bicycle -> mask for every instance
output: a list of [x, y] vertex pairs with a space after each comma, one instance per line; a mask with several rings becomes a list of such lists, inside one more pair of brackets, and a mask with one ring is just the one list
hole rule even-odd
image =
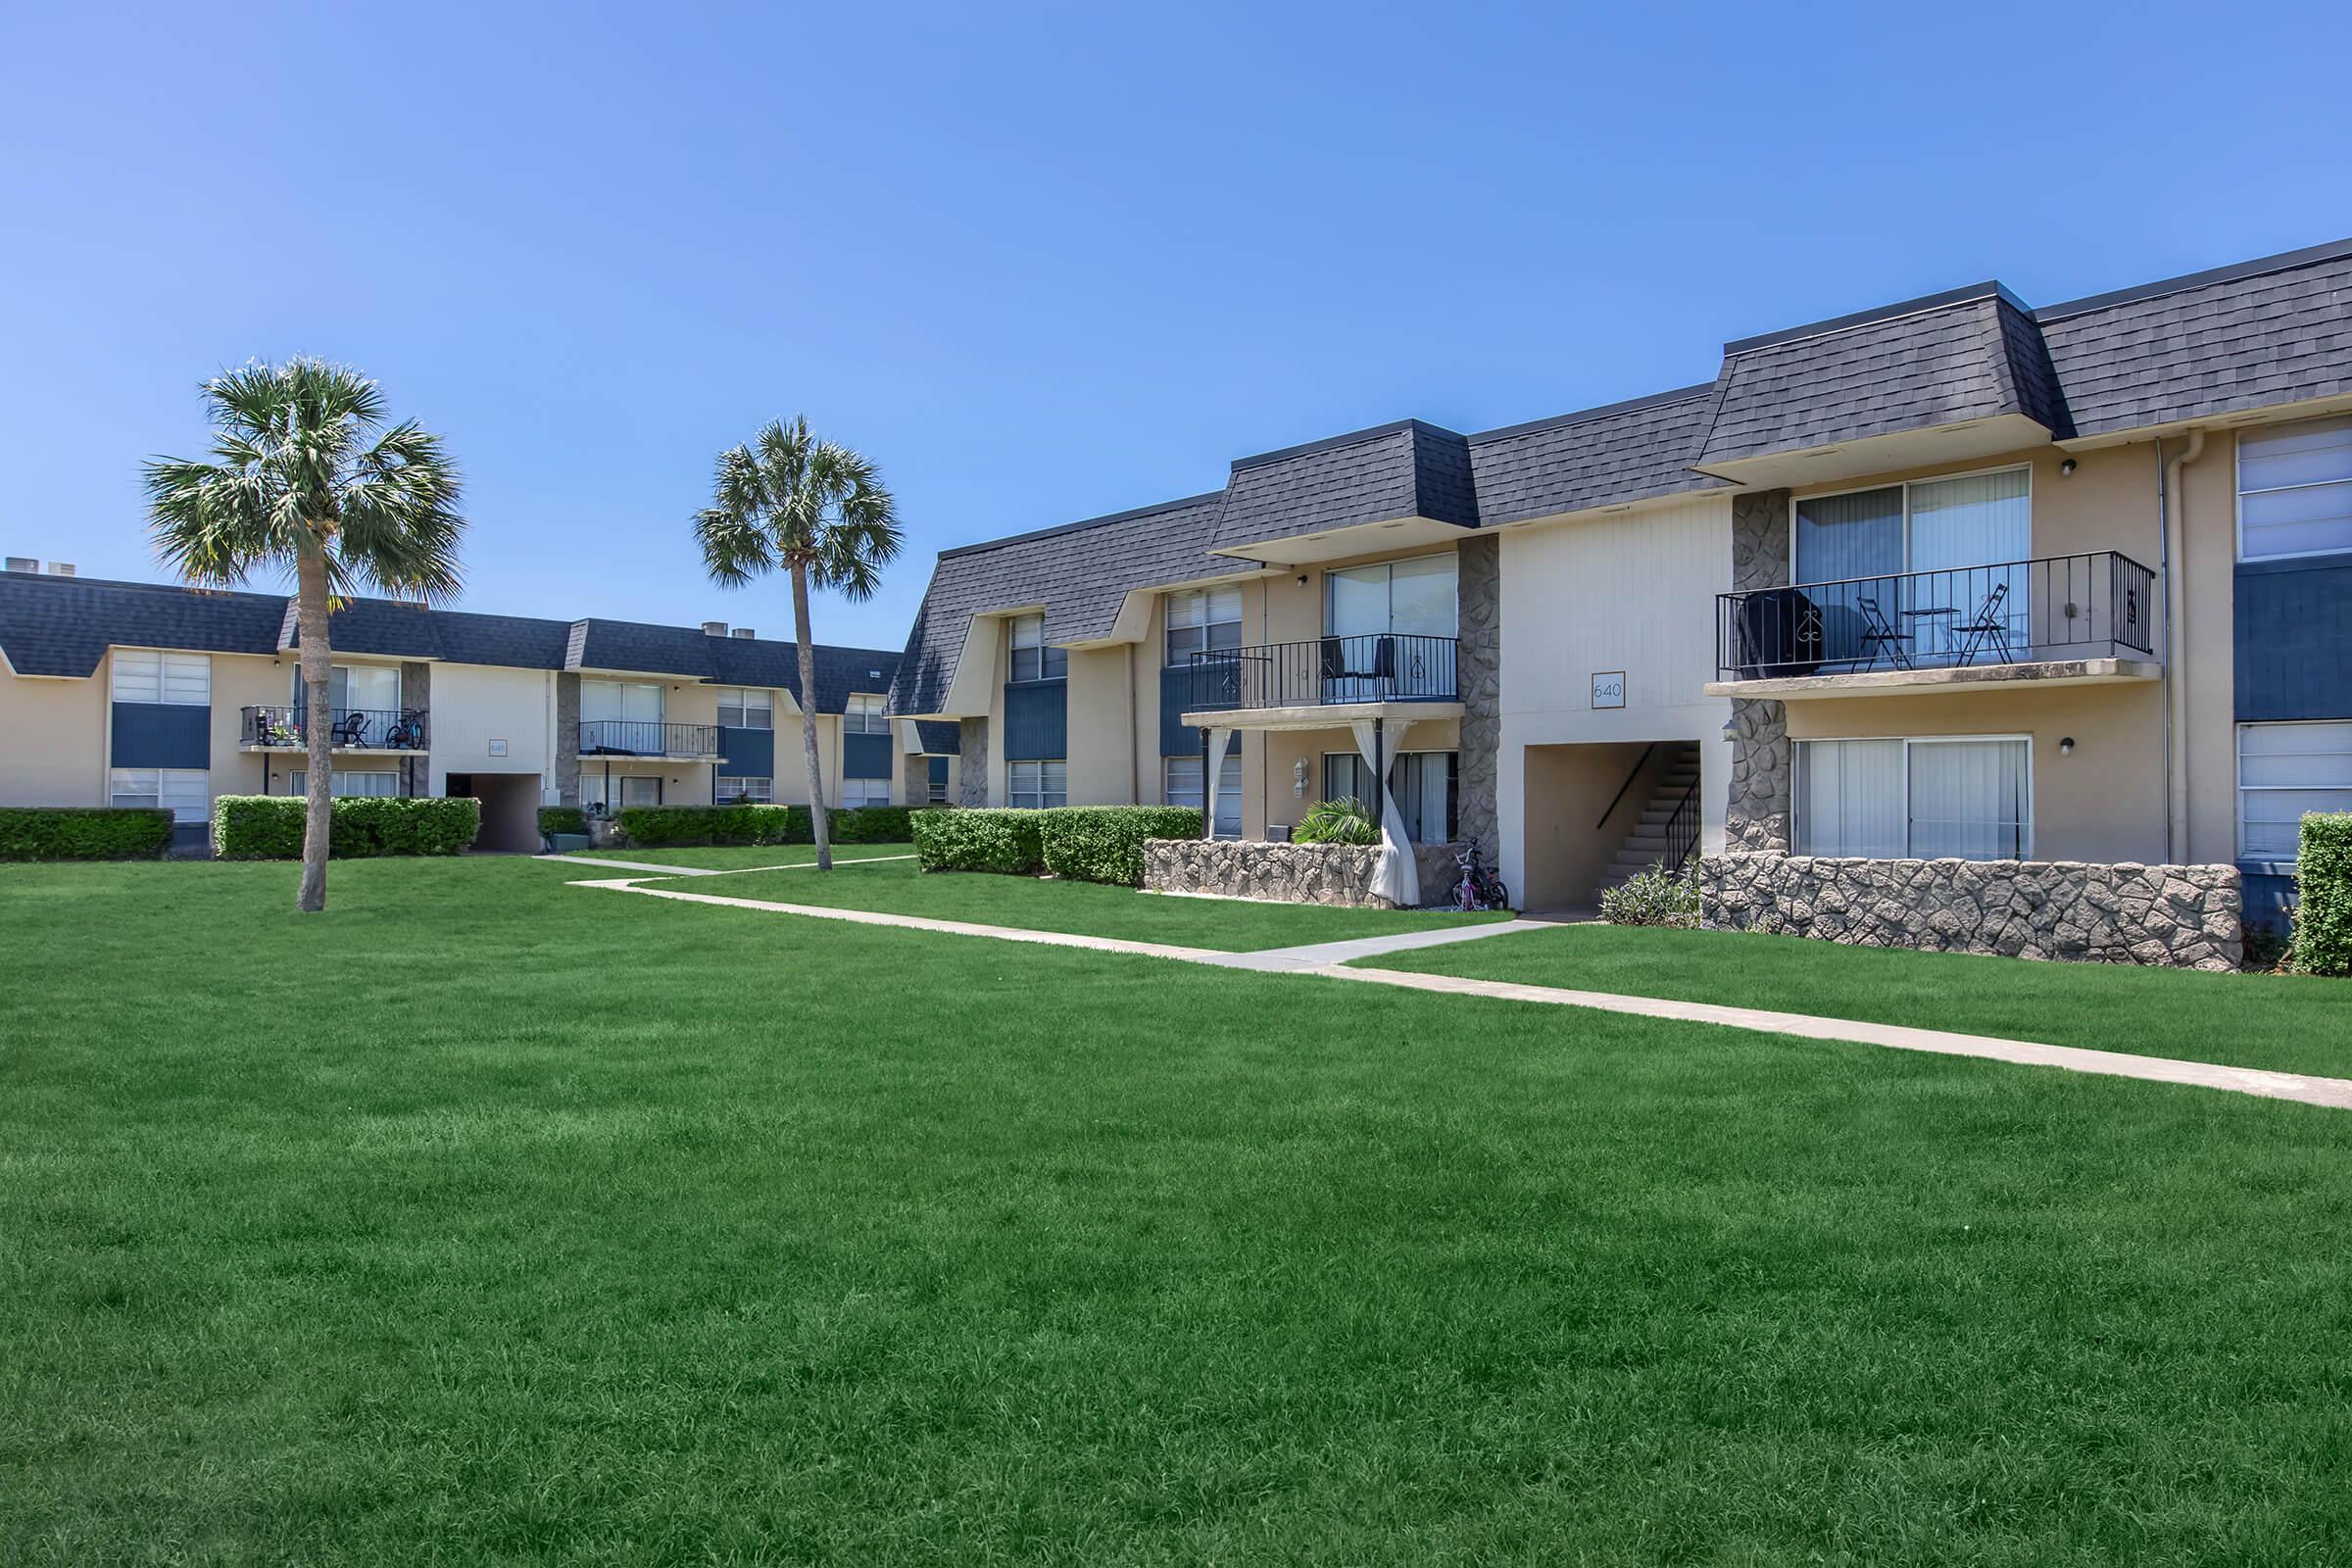
[[1458, 877], [1453, 889], [1455, 906], [1464, 912], [1475, 912], [1508, 907], [1508, 889], [1498, 877], [1487, 871], [1479, 862], [1477, 840], [1473, 838], [1466, 841], [1456, 853]]

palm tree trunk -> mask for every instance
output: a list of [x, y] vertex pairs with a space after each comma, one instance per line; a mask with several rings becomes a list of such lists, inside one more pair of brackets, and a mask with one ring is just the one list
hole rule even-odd
[[298, 593], [297, 610], [299, 666], [305, 683], [306, 816], [302, 873], [296, 902], [299, 912], [318, 912], [324, 909], [326, 865], [331, 838], [331, 723], [329, 705], [332, 666], [328, 636], [328, 586], [325, 561], [315, 545], [304, 549], [297, 566]]
[[791, 571], [804, 748], [817, 869], [830, 871], [829, 828], [822, 787], [815, 717], [817, 697], [814, 675], [807, 564], [796, 561]]

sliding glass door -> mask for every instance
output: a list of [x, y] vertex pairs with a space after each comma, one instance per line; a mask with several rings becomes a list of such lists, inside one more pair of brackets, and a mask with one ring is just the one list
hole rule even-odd
[[1795, 550], [1793, 580], [1818, 619], [1819, 659], [1832, 671], [1911, 664], [1937, 665], [1993, 658], [2026, 659], [2034, 643], [2025, 563], [2032, 553], [2030, 471], [2015, 468], [1803, 499], [1794, 503]]

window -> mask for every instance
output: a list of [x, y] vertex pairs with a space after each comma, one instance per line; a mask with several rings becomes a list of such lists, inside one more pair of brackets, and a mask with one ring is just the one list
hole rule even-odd
[[[1205, 809], [1203, 779], [1205, 760], [1196, 755], [1163, 758], [1163, 800], [1169, 806]], [[1214, 836], [1221, 839], [1239, 839], [1242, 834], [1242, 771], [1240, 755], [1231, 752], [1223, 759], [1218, 775]]]
[[1238, 649], [1242, 643], [1243, 594], [1238, 585], [1184, 591], [1166, 596], [1165, 665], [1185, 665], [1193, 653]]
[[943, 805], [948, 802], [949, 770], [948, 759], [944, 756], [926, 757], [927, 772], [927, 784], [926, 793], [928, 804]]
[[2024, 738], [1954, 738], [1809, 741], [1797, 743], [1795, 846], [1799, 855], [1874, 858], [2025, 859], [2032, 857], [2031, 746]]
[[845, 734], [888, 734], [889, 721], [885, 713], [885, 697], [873, 694], [850, 694], [843, 719], [843, 729]]
[[890, 804], [890, 780], [878, 778], [848, 778], [843, 781], [841, 803], [846, 808], [869, 806], [885, 806]]
[[[582, 807], [608, 811], [630, 806], [657, 806], [662, 804], [662, 780], [660, 776], [618, 775], [609, 779], [601, 772], [591, 772], [584, 769], [580, 777], [580, 794]], [[615, 799], [607, 796], [608, 782]]]
[[581, 685], [581, 717], [583, 721], [622, 721], [661, 722], [663, 710], [663, 687], [658, 683], [631, 683], [589, 679]]
[[1342, 637], [1387, 633], [1449, 637], [1456, 635], [1457, 588], [1457, 558], [1451, 553], [1331, 572], [1326, 575], [1326, 634]]
[[1999, 590], [1998, 619], [2008, 626], [2012, 651], [2032, 646], [2028, 572], [1984, 570], [2027, 561], [2032, 555], [2031, 470], [2021, 467], [1795, 500], [1793, 582], [1836, 587], [1809, 597], [1820, 607], [1824, 657], [1832, 662], [1865, 658], [1885, 643], [1871, 632], [1899, 636], [1910, 658], [1931, 660], [1955, 652], [1962, 634], [1954, 628], [1994, 612], [1988, 603]]
[[[399, 669], [393, 665], [330, 665], [329, 710], [337, 713], [356, 711], [391, 714], [401, 711], [401, 681]], [[291, 675], [291, 703], [297, 713], [305, 710], [307, 703], [307, 685], [298, 666]]]
[[1064, 678], [1067, 672], [1067, 651], [1045, 645], [1042, 613], [1015, 616], [1011, 622], [1011, 648], [1008, 679], [1016, 682]]
[[209, 774], [203, 770], [116, 768], [110, 774], [110, 805], [120, 808], [163, 808], [171, 809], [178, 822], [204, 822], [210, 817]]
[[761, 730], [773, 728], [773, 693], [766, 689], [721, 688], [717, 699], [716, 721], [719, 726]]
[[204, 707], [210, 704], [210, 656], [159, 652], [153, 650], [116, 649], [112, 658], [112, 701]]
[[2306, 812], [2352, 810], [2352, 721], [2244, 724], [2238, 727], [2238, 855], [2242, 859], [2290, 862], [2298, 858], [2300, 819]]
[[714, 778], [715, 799], [720, 804], [730, 804], [747, 800], [755, 804], [772, 804], [772, 780], [768, 777], [741, 776], [722, 776]]
[[[336, 798], [386, 798], [400, 796], [399, 774], [389, 771], [346, 771], [338, 769], [330, 772], [330, 794]], [[288, 775], [290, 795], [301, 796], [307, 794], [307, 769], [292, 769]]]
[[2237, 443], [2239, 558], [2250, 561], [2352, 550], [2352, 416], [2300, 421], [2241, 431]]
[[1040, 808], [1061, 807], [1067, 805], [1066, 782], [1066, 761], [1062, 760], [1010, 761], [1007, 765], [1008, 804], [1015, 808]]
[[[1458, 837], [1458, 753], [1452, 752], [1400, 753], [1391, 760], [1390, 782], [1410, 842], [1422, 844], [1450, 842]], [[1329, 753], [1324, 756], [1324, 800], [1354, 799], [1377, 813], [1379, 804], [1370, 786], [1370, 766], [1358, 753]]]

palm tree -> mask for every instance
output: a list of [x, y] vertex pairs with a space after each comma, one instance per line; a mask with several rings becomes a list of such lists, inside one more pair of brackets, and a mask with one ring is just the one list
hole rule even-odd
[[830, 870], [829, 833], [818, 760], [809, 589], [834, 589], [855, 602], [868, 599], [880, 583], [880, 568], [898, 555], [902, 540], [893, 500], [871, 462], [851, 449], [815, 437], [803, 416], [789, 423], [770, 422], [749, 446], [738, 445], [718, 457], [713, 503], [696, 514], [695, 527], [707, 569], [719, 585], [734, 588], [780, 566], [791, 573], [804, 748], [818, 869]]
[[356, 585], [435, 602], [454, 595], [461, 585], [456, 550], [466, 522], [457, 511], [461, 480], [440, 437], [408, 420], [385, 428], [385, 402], [376, 384], [350, 368], [307, 357], [272, 366], [257, 362], [205, 382], [201, 392], [215, 432], [211, 461], [152, 459], [145, 466], [152, 541], [162, 559], [190, 582], [234, 587], [262, 566], [290, 571], [296, 583], [300, 668], [307, 691], [307, 813], [298, 910], [323, 910], [332, 809], [329, 612]]

